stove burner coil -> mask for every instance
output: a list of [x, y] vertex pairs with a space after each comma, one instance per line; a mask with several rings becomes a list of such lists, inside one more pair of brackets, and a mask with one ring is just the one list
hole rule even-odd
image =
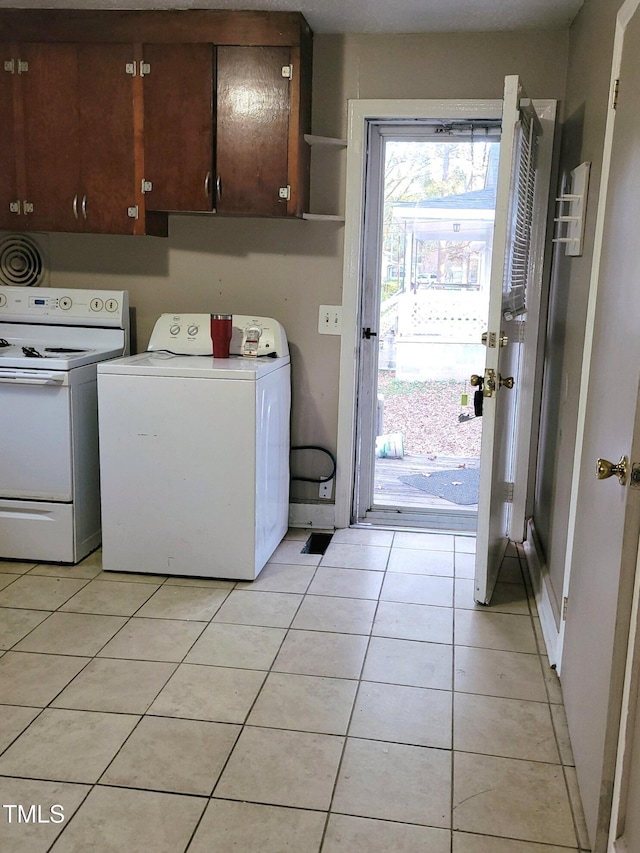
[[38, 350], [30, 346], [22, 347], [22, 351], [25, 356], [29, 357], [40, 358], [44, 357]]
[[17, 286], [37, 286], [44, 283], [47, 272], [46, 265], [39, 245], [29, 235], [18, 235], [12, 234], [0, 239], [0, 285]]
[[0, 348], [3, 348], [11, 346], [11, 345], [6, 339], [2, 338], [0, 338]]

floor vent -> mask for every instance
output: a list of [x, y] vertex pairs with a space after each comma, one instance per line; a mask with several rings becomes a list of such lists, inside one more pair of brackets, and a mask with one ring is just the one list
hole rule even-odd
[[323, 555], [331, 541], [333, 534], [327, 533], [312, 533], [307, 540], [301, 552], [304, 553], [319, 555]]

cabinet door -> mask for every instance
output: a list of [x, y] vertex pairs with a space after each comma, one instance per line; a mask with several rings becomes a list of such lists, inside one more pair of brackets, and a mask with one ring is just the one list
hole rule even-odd
[[145, 72], [143, 89], [144, 99], [144, 177], [153, 187], [144, 194], [147, 209], [165, 211], [211, 211], [213, 206], [212, 185], [213, 145], [213, 46], [208, 44], [155, 44], [144, 46], [144, 61], [149, 67]]
[[[17, 228], [19, 217], [17, 213], [11, 211], [10, 206], [16, 203], [18, 199], [16, 180], [16, 155], [14, 137], [14, 85], [16, 50], [12, 45], [1, 45], [0, 90], [0, 114], [2, 118], [0, 125], [0, 229], [10, 229]], [[14, 73], [10, 71], [10, 66], [5, 67], [5, 63], [10, 63], [14, 62]]]
[[22, 108], [21, 151], [18, 155], [23, 157], [23, 173], [19, 188], [23, 203], [22, 214], [23, 227], [33, 230], [75, 231], [80, 228], [78, 202], [79, 182], [79, 153], [80, 135], [77, 96], [78, 74], [77, 47], [70, 44], [26, 44], [21, 47], [20, 58], [29, 67], [17, 76], [16, 82], [20, 90]]
[[217, 48], [216, 162], [218, 194], [216, 210], [221, 213], [245, 214], [267, 216], [285, 216], [287, 211], [287, 200], [280, 197], [281, 188], [286, 189], [288, 179], [289, 80], [282, 73], [282, 69], [290, 64], [290, 50], [285, 47], [225, 47]]
[[129, 45], [103, 43], [77, 46], [80, 72], [79, 93], [81, 140], [81, 172], [80, 211], [84, 231], [128, 234], [144, 232], [141, 186], [142, 173], [138, 169], [141, 152], [142, 139], [141, 116], [134, 118], [134, 96], [136, 87], [142, 85], [139, 76], [131, 73], [131, 65], [138, 71], [138, 64], [134, 48]]

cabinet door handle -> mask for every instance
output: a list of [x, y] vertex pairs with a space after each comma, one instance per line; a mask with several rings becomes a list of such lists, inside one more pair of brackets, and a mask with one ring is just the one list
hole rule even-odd
[[222, 180], [220, 175], [218, 175], [216, 179], [216, 190], [217, 198], [221, 200], [222, 194]]
[[210, 199], [211, 193], [211, 173], [209, 170], [206, 174], [204, 182], [204, 189], [206, 197]]
[[84, 195], [82, 200], [81, 207], [82, 214], [85, 221], [87, 220], [87, 197], [88, 196]]
[[78, 220], [78, 194], [76, 193], [74, 197], [72, 206], [75, 219]]

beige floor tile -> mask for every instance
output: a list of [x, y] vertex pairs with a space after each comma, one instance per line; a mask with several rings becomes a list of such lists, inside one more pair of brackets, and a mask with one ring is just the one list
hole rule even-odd
[[[45, 853], [66, 825], [90, 790], [90, 786], [67, 783], [15, 778], [1, 778], [0, 783], [0, 796], [2, 804], [13, 804], [13, 809], [2, 808], [2, 817], [1, 844], [3, 853]], [[41, 806], [42, 823], [18, 820], [17, 809], [19, 803], [28, 814], [32, 805]], [[52, 805], [61, 807], [51, 812]]]
[[453, 603], [453, 579], [446, 577], [428, 576], [400, 573], [391, 573], [386, 576], [380, 596], [381, 600], [385, 600], [417, 604], [425, 604], [438, 606], [451, 607]]
[[0, 703], [44, 707], [78, 674], [89, 661], [86, 657], [59, 656], [52, 654], [36, 654], [17, 652], [7, 652], [0, 660]]
[[330, 544], [336, 544], [340, 543], [362, 545], [373, 545], [390, 547], [394, 538], [394, 531], [360, 528], [345, 528], [336, 530]]
[[146, 619], [133, 617], [126, 624], [100, 652], [100, 657], [178, 662], [182, 660], [206, 626], [204, 622]]
[[144, 714], [176, 668], [177, 664], [148, 661], [106, 659], [93, 659], [85, 668], [62, 692], [51, 704], [55, 707], [80, 710], [88, 710], [118, 713]]
[[117, 851], [165, 853], [176, 853], [185, 849], [207, 802], [206, 798], [97, 786], [89, 795], [52, 849], [56, 853], [113, 853]]
[[302, 553], [304, 541], [300, 540], [283, 540], [270, 557], [270, 562], [311, 566], [316, 566], [320, 563], [321, 555]]
[[118, 632], [127, 621], [126, 617], [55, 612], [48, 619], [35, 628], [32, 632], [15, 646], [15, 650], [54, 653], [59, 654], [93, 656]]
[[454, 547], [456, 553], [470, 553], [475, 554], [476, 550], [476, 540], [475, 536], [464, 536], [456, 535]]
[[55, 610], [83, 587], [88, 581], [80, 579], [42, 577], [28, 574], [30, 575], [23, 575], [6, 588], [0, 592], [0, 607], [13, 607], [40, 610]]
[[551, 845], [532, 843], [498, 838], [494, 836], [487, 836], [458, 832], [453, 832], [453, 853], [568, 853], [578, 848], [573, 847], [569, 848]]
[[394, 546], [391, 551], [388, 567], [388, 571], [410, 574], [445, 576], [453, 577], [454, 572], [454, 558], [453, 551], [438, 551], [403, 548], [398, 548]]
[[273, 666], [273, 671], [341, 678], [359, 678], [369, 638], [359, 635], [349, 635], [315, 631], [292, 630], [288, 633]]
[[331, 735], [262, 728], [245, 727], [222, 775], [214, 791], [216, 797], [244, 800], [307, 809], [326, 810], [329, 805], [343, 746], [344, 738]]
[[102, 572], [101, 561], [92, 564], [85, 561], [72, 566], [66, 566], [46, 564], [38, 564], [29, 571], [29, 575], [35, 575], [66, 578], [73, 578], [91, 580]]
[[223, 853], [228, 850], [240, 853], [282, 853], [287, 850], [293, 853], [317, 853], [320, 848], [326, 815], [319, 812], [250, 803], [228, 801], [213, 799], [209, 804], [189, 849], [189, 853]]
[[[296, 528], [292, 527], [287, 530], [284, 539], [287, 540], [301, 542], [305, 543], [308, 540], [311, 530], [307, 528]], [[333, 532], [328, 530], [324, 531], [319, 530], [316, 532]]]
[[298, 611], [292, 624], [293, 628], [343, 633], [366, 634], [370, 633], [376, 608], [376, 601], [372, 600], [310, 595], [305, 597]]
[[500, 567], [498, 578], [499, 583], [513, 583], [523, 585], [524, 581], [523, 575], [519, 559], [515, 556], [505, 556]]
[[289, 593], [264, 592], [247, 590], [233, 590], [213, 617], [213, 622], [220, 622], [271, 627], [287, 628], [291, 623], [302, 600], [302, 595]]
[[159, 589], [147, 600], [135, 615], [139, 617], [158, 618], [197, 621], [209, 621], [224, 601], [228, 594], [227, 590], [171, 586], [164, 586]]
[[362, 678], [368, 681], [376, 681], [418, 687], [425, 687], [443, 690], [452, 690], [452, 647], [447, 645], [376, 637], [372, 637], [367, 654]]
[[342, 543], [332, 543], [328, 547], [319, 565], [336, 567], [383, 571], [386, 567], [390, 549], [379, 545], [369, 545]]
[[332, 812], [446, 828], [450, 826], [451, 780], [451, 755], [448, 751], [376, 741], [348, 738], [332, 805]]
[[160, 574], [125, 572], [114, 571], [108, 570], [104, 570], [94, 579], [105, 582], [125, 582], [136, 583], [153, 584], [157, 586], [161, 584], [167, 580], [167, 576]]
[[359, 689], [349, 730], [349, 736], [446, 749], [452, 749], [452, 693], [448, 691], [369, 682], [362, 682]]
[[148, 716], [143, 718], [100, 779], [101, 784], [170, 792], [209, 796], [223, 768], [240, 732], [240, 726], [191, 720]]
[[537, 654], [537, 646], [532, 622], [530, 617], [504, 613], [497, 613], [489, 611], [459, 609], [455, 611], [455, 645], [473, 646], [493, 649]]
[[577, 845], [562, 767], [556, 765], [456, 752], [454, 756], [454, 770], [453, 829], [568, 847]]
[[[40, 708], [7, 705], [3, 705], [0, 709], [0, 752], [4, 751], [16, 737], [22, 733], [26, 728], [40, 712]], [[15, 799], [10, 802], [18, 802]]]
[[72, 782], [95, 783], [138, 722], [139, 717], [133, 715], [113, 714], [57, 709], [46, 709], [0, 758], [0, 774]]
[[456, 552], [454, 555], [454, 573], [456, 578], [473, 579], [475, 575], [475, 554], [461, 552], [463, 553]]
[[171, 576], [166, 579], [164, 586], [189, 586], [214, 589], [225, 589], [230, 590], [236, 586], [236, 581], [209, 578], [193, 577]]
[[454, 536], [450, 534], [424, 533], [397, 531], [394, 536], [393, 543], [394, 548], [420, 549], [440, 552], [445, 551], [452, 552], [454, 549]]
[[346, 733], [358, 683], [353, 680], [300, 675], [276, 672], [269, 674], [246, 723], [255, 726], [341, 735]]
[[46, 611], [38, 610], [31, 610], [7, 608], [0, 608], [0, 649], [9, 649], [26, 635], [49, 615]]
[[154, 715], [185, 718], [199, 720], [229, 723], [240, 723], [244, 722], [265, 678], [265, 673], [249, 670], [197, 665], [183, 664], [176, 671], [151, 706], [148, 713]]
[[546, 693], [538, 656], [519, 653], [467, 647], [455, 647], [455, 690], [470, 693], [543, 702], [546, 701]]
[[375, 635], [401, 639], [450, 644], [453, 642], [453, 612], [451, 608], [387, 601], [380, 601], [377, 609], [372, 633]]
[[567, 718], [565, 709], [563, 705], [555, 704], [551, 704], [550, 707], [553, 724], [562, 763], [569, 766], [575, 766], [575, 762], [570, 737]]
[[308, 589], [308, 594], [369, 599], [378, 599], [384, 576], [382, 572], [363, 570], [353, 571], [355, 570], [325, 566], [321, 566], [317, 570], [313, 580]]
[[279, 650], [286, 633], [286, 629], [221, 623], [212, 623], [207, 626], [185, 658], [186, 663], [200, 664], [260, 670], [269, 670]]
[[565, 766], [564, 771], [568, 793], [578, 840], [578, 845], [581, 851], [589, 851], [591, 848], [577, 780], [577, 775], [575, 767]]
[[[527, 594], [524, 586], [511, 583], [497, 583], [488, 609], [492, 612], [512, 613], [526, 616], [530, 614]], [[455, 607], [463, 609], [478, 609], [487, 610], [487, 606], [478, 604], [474, 600], [474, 580], [460, 578], [455, 581]]]
[[472, 694], [456, 693], [454, 697], [454, 742], [456, 750], [468, 752], [553, 763], [559, 763], [559, 758], [548, 703], [499, 698]]
[[0, 576], [0, 590], [4, 589], [13, 583], [17, 580], [23, 575], [17, 574], [1, 573]]
[[98, 580], [93, 580], [60, 607], [60, 611], [120, 616], [131, 616], [139, 609], [158, 587], [157, 585], [122, 582], [106, 582]]
[[29, 561], [25, 562], [5, 560], [0, 560], [0, 573], [19, 574], [23, 574], [30, 571], [36, 564], [35, 562], [31, 562]]
[[450, 853], [450, 832], [443, 829], [356, 817], [346, 815], [332, 814], [329, 819], [322, 853], [419, 853]]
[[315, 573], [315, 566], [289, 565], [282, 563], [272, 563], [268, 562], [255, 580], [237, 583], [236, 588], [267, 592], [305, 593]]

